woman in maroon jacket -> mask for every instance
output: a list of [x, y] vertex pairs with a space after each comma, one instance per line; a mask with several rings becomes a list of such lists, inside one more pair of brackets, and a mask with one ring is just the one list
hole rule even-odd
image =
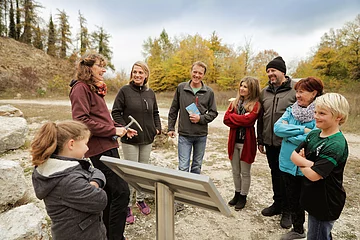
[[137, 131], [130, 129], [126, 129], [119, 124], [116, 124], [112, 119], [104, 98], [107, 92], [107, 88], [102, 75], [106, 72], [105, 68], [106, 64], [105, 58], [101, 55], [96, 53], [87, 53], [81, 57], [77, 65], [76, 74], [76, 80], [72, 80], [70, 85], [72, 88], [70, 93], [70, 97], [72, 108], [72, 115], [73, 119], [85, 123], [92, 133], [88, 143], [89, 150], [84, 156], [90, 158], [94, 166], [103, 172], [106, 178], [107, 183], [104, 189], [108, 197], [108, 203], [103, 215], [104, 221], [107, 231], [107, 235], [108, 239], [113, 239], [122, 240], [126, 238], [123, 236], [127, 212], [127, 207], [129, 200], [129, 191], [128, 184], [121, 178], [117, 175], [100, 160], [101, 156], [107, 156], [119, 158], [118, 148], [119, 146], [117, 141], [112, 138], [115, 136], [123, 137], [126, 133], [129, 139], [136, 135]]
[[231, 206], [235, 206], [235, 210], [237, 211], [245, 207], [248, 192], [249, 192], [251, 176], [250, 174], [251, 166], [255, 159], [256, 151], [256, 138], [254, 125], [257, 119], [260, 108], [259, 98], [260, 90], [259, 80], [252, 77], [245, 77], [240, 82], [237, 96], [230, 104], [224, 116], [224, 124], [230, 127], [228, 143], [228, 154], [231, 161], [233, 177], [235, 188], [235, 194], [232, 200], [227, 203]]

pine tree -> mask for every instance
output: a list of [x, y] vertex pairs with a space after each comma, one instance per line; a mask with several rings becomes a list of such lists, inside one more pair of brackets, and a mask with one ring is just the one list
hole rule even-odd
[[57, 15], [57, 20], [59, 21], [59, 25], [60, 39], [59, 38], [60, 46], [60, 58], [66, 58], [67, 54], [67, 50], [69, 50], [69, 44], [71, 44], [71, 42], [70, 35], [71, 37], [70, 27], [68, 19], [69, 17], [64, 10], [62, 11], [61, 11], [58, 9], [57, 9], [59, 13]]
[[[23, 7], [22, 11], [21, 9], [19, 10], [23, 12], [24, 16], [24, 20], [23, 23], [20, 23], [19, 27], [23, 27], [23, 31], [20, 37], [20, 41], [29, 44], [31, 44], [33, 40], [34, 34], [35, 29], [36, 30], [37, 26], [39, 23], [39, 17], [36, 13], [37, 8], [42, 8], [42, 6], [34, 0], [24, 0], [23, 3]], [[17, 18], [17, 22], [18, 24], [18, 20]]]
[[56, 32], [54, 24], [52, 19], [52, 15], [50, 15], [50, 17], [48, 29], [48, 37], [47, 50], [47, 54], [54, 57], [56, 56]]
[[8, 0], [0, 0], [0, 36], [8, 36], [7, 22], [8, 8]]
[[82, 15], [80, 11], [79, 12], [79, 18], [78, 18], [80, 25], [80, 32], [79, 36], [80, 44], [80, 51], [81, 55], [85, 53], [90, 46], [90, 42], [89, 37], [88, 30], [86, 26], [87, 22], [83, 15]]
[[3, 10], [5, 5], [5, 0], [0, 0], [0, 36], [6, 36], [6, 34], [4, 22], [4, 18], [5, 18], [3, 14]]
[[42, 37], [42, 33], [40, 29], [39, 24], [36, 29], [34, 31], [34, 35], [35, 35], [33, 44], [35, 48], [37, 48], [43, 50], [44, 46], [43, 45]]
[[20, 39], [21, 29], [21, 11], [19, 5], [19, 0], [16, 0], [16, 32], [15, 39], [18, 40]]
[[31, 44], [32, 36], [32, 30], [33, 12], [34, 8], [32, 0], [24, 0], [23, 9], [24, 7], [24, 29], [22, 34], [20, 38], [21, 42], [28, 43], [26, 44]]
[[111, 36], [110, 34], [106, 33], [105, 29], [102, 27], [98, 27], [97, 25], [98, 30], [92, 33], [92, 42], [94, 47], [97, 51], [99, 53], [106, 57], [108, 61], [108, 65], [111, 69], [116, 70], [111, 62], [112, 52], [109, 45], [109, 39]]
[[10, 9], [9, 16], [10, 20], [9, 27], [9, 37], [15, 39], [16, 39], [16, 30], [15, 25], [14, 12], [13, 3], [14, 2], [10, 1]]

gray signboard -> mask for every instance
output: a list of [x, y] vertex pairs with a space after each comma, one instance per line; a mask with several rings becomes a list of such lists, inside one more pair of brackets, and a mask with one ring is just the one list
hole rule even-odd
[[121, 160], [117, 158], [102, 156], [101, 159], [105, 164], [137, 190], [155, 195], [156, 203], [157, 235], [157, 239], [174, 239], [174, 200], [191, 205], [224, 214], [226, 216], [231, 216], [230, 210], [220, 195], [212, 181], [207, 175], [195, 174], [167, 168], [125, 160]]

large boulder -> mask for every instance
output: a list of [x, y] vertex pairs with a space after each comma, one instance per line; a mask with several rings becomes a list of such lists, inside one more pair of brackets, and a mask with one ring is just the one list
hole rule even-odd
[[[0, 211], [9, 204], [13, 204], [24, 197], [27, 187], [25, 178], [23, 170], [17, 162], [8, 160], [0, 159]], [[3, 238], [0, 237], [0, 239], [5, 239]]]
[[42, 210], [40, 208], [36, 207], [34, 203], [30, 203], [10, 210], [1, 214], [0, 215], [0, 239], [13, 240], [21, 240], [28, 239], [26, 240], [40, 239], [45, 240], [50, 239], [44, 228], [46, 221], [46, 213]]
[[0, 153], [4, 152], [8, 150], [16, 149], [24, 145], [26, 137], [28, 131], [28, 127], [27, 123], [25, 119], [21, 117], [6, 117], [0, 116]]
[[23, 112], [21, 110], [10, 105], [1, 105], [0, 108], [0, 116], [15, 117], [23, 117]]

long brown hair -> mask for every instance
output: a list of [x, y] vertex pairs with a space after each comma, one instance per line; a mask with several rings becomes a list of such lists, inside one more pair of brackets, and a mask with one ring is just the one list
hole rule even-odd
[[79, 140], [83, 139], [90, 134], [90, 132], [86, 125], [78, 121], [69, 120], [58, 123], [49, 122], [44, 124], [39, 130], [31, 143], [31, 149], [32, 161], [33, 165], [37, 166], [45, 162], [52, 154], [56, 154], [62, 151], [65, 143], [70, 139]]
[[95, 92], [97, 91], [95, 86], [95, 82], [93, 78], [92, 67], [96, 62], [98, 59], [99, 61], [101, 66], [105, 67], [107, 63], [107, 62], [104, 56], [98, 53], [94, 52], [88, 52], [83, 55], [79, 60], [76, 67], [76, 72], [75, 76], [76, 80], [81, 81], [89, 85], [92, 91]]
[[240, 94], [240, 87], [242, 83], [246, 83], [248, 88], [249, 95], [245, 104], [245, 108], [247, 112], [251, 112], [253, 109], [256, 103], [259, 99], [260, 91], [260, 86], [259, 81], [258, 79], [253, 77], [248, 76], [241, 79], [241, 80], [239, 84], [237, 95], [235, 99], [231, 103], [231, 110], [236, 109], [238, 104], [240, 100], [244, 101], [243, 97]]

